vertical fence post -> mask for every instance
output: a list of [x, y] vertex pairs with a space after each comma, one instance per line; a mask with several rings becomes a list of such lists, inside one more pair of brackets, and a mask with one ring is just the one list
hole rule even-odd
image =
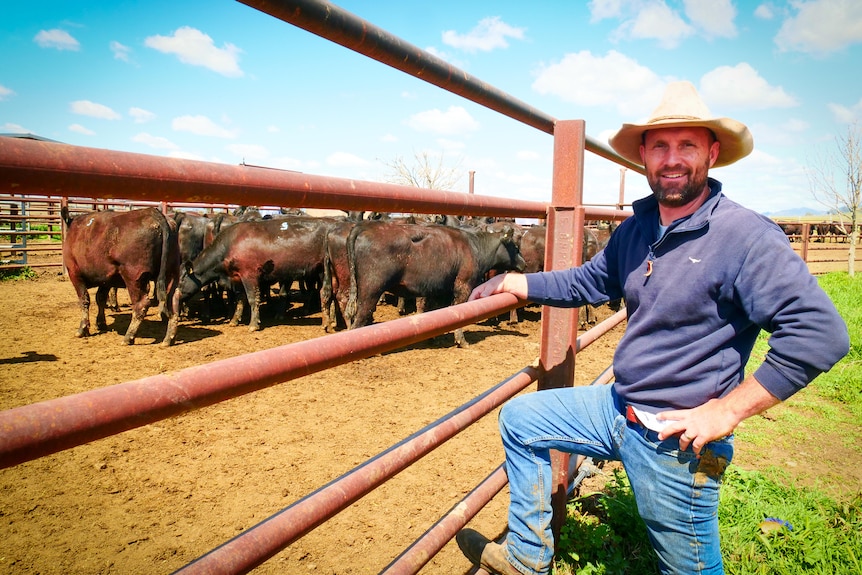
[[[554, 159], [553, 164], [552, 203], [548, 217], [545, 259], [545, 270], [569, 268], [581, 263], [584, 229], [584, 211], [582, 206], [585, 145], [585, 125], [583, 120], [556, 121], [554, 132]], [[559, 308], [544, 306], [542, 310], [542, 322], [539, 390], [569, 386], [573, 386], [579, 308]], [[557, 451], [551, 453], [553, 474], [552, 493], [552, 503], [554, 511], [553, 528], [557, 542], [565, 517], [569, 461], [569, 455]]]

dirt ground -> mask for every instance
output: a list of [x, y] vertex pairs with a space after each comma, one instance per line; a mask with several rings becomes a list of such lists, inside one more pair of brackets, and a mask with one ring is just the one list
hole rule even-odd
[[[455, 348], [450, 334], [403, 349], [318, 373], [220, 404], [0, 471], [0, 515], [3, 525], [0, 543], [0, 571], [7, 573], [78, 574], [148, 574], [172, 572], [284, 508], [442, 416], [534, 361], [539, 352], [539, 307], [522, 310], [523, 321], [514, 327], [490, 321], [465, 329], [469, 348]], [[263, 329], [255, 334], [221, 321], [205, 325], [194, 319], [181, 322], [175, 347], [159, 347], [165, 329], [152, 309], [133, 347], [121, 345], [130, 316], [126, 292], [120, 291], [121, 312], [108, 313], [108, 331], [81, 340], [74, 337], [80, 313], [71, 284], [52, 271], [33, 281], [0, 283], [0, 409], [6, 409], [324, 335], [319, 314], [304, 315], [299, 304], [282, 323], [263, 310]], [[495, 412], [259, 567], [254, 573], [377, 574], [503, 461]], [[577, 359], [580, 380], [587, 384], [608, 366], [617, 335], [588, 347]], [[423, 573], [466, 573], [470, 567], [452, 542], [424, 568]], [[505, 490], [473, 522], [493, 533], [504, 528]], [[393, 308], [385, 305], [376, 314], [377, 321], [398, 317]], [[90, 312], [95, 325], [95, 303]]]
[[[452, 334], [269, 388], [262, 391], [0, 471], [0, 571], [11, 574], [148, 574], [172, 572], [286, 507], [459, 406], [535, 360], [539, 352], [539, 307], [521, 310], [523, 321], [515, 326], [490, 321], [465, 329], [469, 348], [453, 348]], [[0, 410], [15, 407], [324, 335], [318, 314], [306, 315], [298, 306], [280, 323], [265, 308], [262, 331], [250, 334], [245, 327], [229, 328], [224, 320], [205, 325], [194, 319], [181, 322], [175, 347], [159, 347], [165, 329], [152, 310], [132, 348], [121, 344], [129, 319], [128, 301], [121, 290], [119, 312], [108, 314], [108, 331], [81, 340], [73, 337], [80, 317], [73, 288], [55, 270], [31, 281], [2, 282], [0, 291]], [[372, 574], [382, 570], [502, 461], [495, 412], [265, 563], [255, 573]], [[838, 473], [854, 450], [840, 450], [840, 442], [817, 442], [818, 453], [801, 453], [792, 444], [782, 451], [761, 449], [738, 459], [741, 466], [779, 464], [792, 457], [804, 482], [806, 469], [825, 464], [829, 473]], [[577, 384], [587, 384], [608, 366], [622, 327], [577, 356]], [[430, 574], [467, 574], [471, 568], [452, 541], [420, 572]], [[506, 488], [470, 524], [490, 534], [505, 528]], [[378, 310], [377, 321], [398, 317], [388, 305]], [[849, 484], [862, 485], [862, 477], [850, 475]]]

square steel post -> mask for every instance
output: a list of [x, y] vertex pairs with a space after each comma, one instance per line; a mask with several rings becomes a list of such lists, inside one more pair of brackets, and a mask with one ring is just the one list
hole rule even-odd
[[[581, 264], [584, 231], [583, 178], [585, 147], [585, 124], [583, 120], [558, 121], [555, 125], [552, 194], [552, 200], [548, 218], [545, 258], [545, 270], [562, 269]], [[579, 308], [559, 308], [544, 306], [542, 310], [541, 344], [539, 390], [569, 386], [573, 386], [579, 312]], [[554, 513], [553, 525], [555, 540], [559, 541], [559, 534], [565, 519], [569, 462], [569, 454], [554, 451], [551, 455], [553, 473], [552, 502]]]

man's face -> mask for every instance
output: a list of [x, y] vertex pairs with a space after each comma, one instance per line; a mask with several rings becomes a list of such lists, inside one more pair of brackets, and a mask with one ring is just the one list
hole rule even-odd
[[645, 133], [644, 142], [640, 149], [649, 185], [660, 204], [670, 207], [678, 207], [686, 205], [698, 197], [706, 189], [708, 170], [717, 158], [719, 151], [719, 143], [715, 141], [709, 129], [700, 127], [664, 128], [649, 130]]

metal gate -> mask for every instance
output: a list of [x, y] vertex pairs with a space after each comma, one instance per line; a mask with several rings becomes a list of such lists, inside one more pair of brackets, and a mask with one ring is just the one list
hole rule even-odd
[[[554, 139], [553, 189], [550, 203], [513, 200], [257, 168], [248, 165], [232, 166], [65, 145], [52, 142], [0, 138], [0, 182], [7, 192], [13, 186], [18, 193], [142, 200], [299, 206], [315, 208], [544, 218], [548, 224], [546, 270], [579, 265], [585, 219], [623, 219], [627, 211], [584, 207], [582, 192], [584, 157], [586, 150], [642, 173], [643, 169], [620, 158], [605, 146], [587, 137], [583, 120], [558, 121], [489, 86], [433, 56], [324, 1], [271, 2], [253, 0], [244, 3], [550, 134]], [[504, 294], [423, 314], [418, 318], [405, 318], [147, 378], [0, 412], [0, 465], [1, 469], [326, 369], [423, 340], [490, 318], [520, 305], [514, 295]], [[544, 307], [539, 365], [525, 368], [468, 403], [181, 569], [183, 573], [247, 573], [535, 381], [540, 389], [572, 385], [576, 353], [626, 318], [624, 310], [577, 339], [578, 310]], [[499, 467], [475, 490], [387, 568], [386, 573], [416, 573], [505, 483], [505, 473]], [[561, 524], [569, 479], [568, 455], [554, 455], [554, 501], [557, 528]]]

